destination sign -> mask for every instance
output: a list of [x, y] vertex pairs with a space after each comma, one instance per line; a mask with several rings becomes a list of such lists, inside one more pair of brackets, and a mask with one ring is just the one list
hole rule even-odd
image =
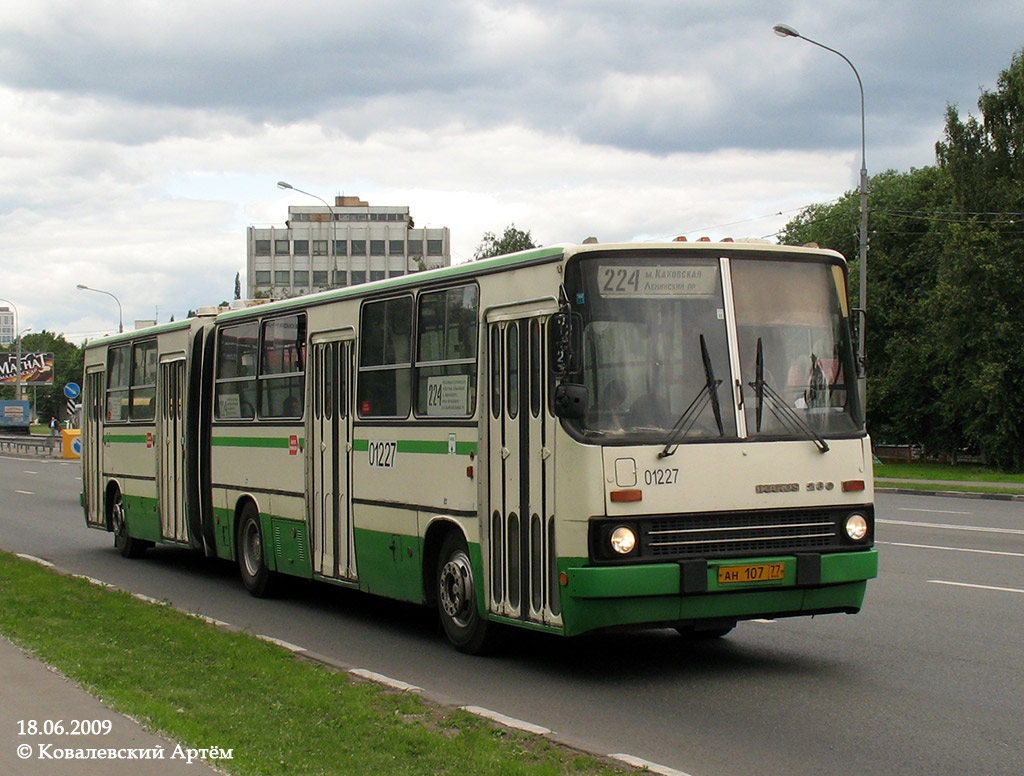
[[709, 296], [715, 294], [718, 268], [714, 266], [634, 266], [603, 265], [597, 270], [598, 290], [601, 297], [615, 297], [624, 296], [640, 298], [683, 297]]

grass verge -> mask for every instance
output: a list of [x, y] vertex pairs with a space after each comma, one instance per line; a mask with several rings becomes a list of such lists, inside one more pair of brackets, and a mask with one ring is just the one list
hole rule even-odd
[[144, 603], [123, 592], [109, 590], [0, 552], [0, 633], [113, 707], [185, 746], [233, 749], [233, 760], [218, 760], [217, 767], [233, 774], [259, 776], [332, 774], [386, 776], [392, 774], [525, 776], [622, 774], [623, 770], [539, 738], [500, 728], [465, 712], [436, 707], [411, 694], [391, 692], [377, 686], [350, 681], [348, 675], [296, 657], [288, 651], [247, 634], [228, 632], [166, 606]]
[[1024, 474], [1012, 474], [981, 466], [919, 463], [896, 463], [892, 464], [875, 464], [874, 476], [897, 481], [879, 483], [880, 487], [896, 487], [913, 490], [939, 490], [968, 493], [1024, 495]]
[[1015, 483], [1024, 487], [1024, 474], [1013, 474], [982, 466], [920, 463], [895, 463], [891, 464], [875, 464], [874, 471], [876, 477], [905, 479], [975, 481], [981, 484], [988, 482]]

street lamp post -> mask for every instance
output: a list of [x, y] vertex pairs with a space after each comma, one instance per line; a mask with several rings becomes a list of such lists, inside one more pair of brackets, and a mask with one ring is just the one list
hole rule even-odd
[[120, 301], [113, 293], [99, 289], [94, 288], [81, 284], [76, 285], [78, 290], [87, 290], [107, 295], [113, 298], [117, 304], [119, 312], [119, 318], [118, 333], [123, 333], [123, 320], [122, 307]]
[[[21, 339], [21, 331], [19, 327], [19, 317], [16, 305], [8, 299], [0, 299], [0, 301], [4, 302], [10, 305], [14, 313], [14, 330], [16, 337], [16, 363], [15, 367], [16, 375], [16, 399], [20, 401], [22, 398], [22, 362]], [[29, 327], [25, 330], [27, 331], [32, 327]]]
[[[773, 27], [774, 32], [781, 37], [791, 37], [798, 38], [839, 56], [851, 67], [857, 80], [860, 94], [861, 129], [861, 161], [859, 191], [860, 209], [859, 232], [859, 303], [862, 313], [866, 317], [867, 300], [866, 296], [867, 276], [868, 230], [868, 201], [866, 159], [865, 104], [862, 80], [855, 66], [845, 55], [834, 49], [802, 35], [792, 27], [780, 23]], [[859, 384], [863, 408], [866, 414], [866, 332], [862, 330], [859, 338], [858, 357], [861, 368]]]
[[337, 287], [337, 273], [338, 269], [337, 264], [336, 241], [336, 221], [335, 212], [333, 208], [328, 202], [318, 195], [299, 189], [284, 181], [277, 181], [277, 187], [286, 190], [292, 190], [311, 197], [320, 201], [327, 207], [331, 217], [331, 226], [329, 233], [328, 260], [332, 265], [331, 287]]

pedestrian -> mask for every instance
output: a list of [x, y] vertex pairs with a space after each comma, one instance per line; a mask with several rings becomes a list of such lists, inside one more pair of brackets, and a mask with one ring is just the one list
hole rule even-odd
[[57, 436], [59, 427], [59, 423], [55, 417], [51, 416], [51, 420], [49, 425], [51, 432], [51, 436]]

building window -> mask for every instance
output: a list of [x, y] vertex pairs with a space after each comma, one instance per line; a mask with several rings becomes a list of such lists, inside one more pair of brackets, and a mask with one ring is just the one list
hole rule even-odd
[[275, 255], [288, 255], [290, 252], [290, 244], [288, 239], [279, 239], [274, 241], [274, 251]]
[[289, 270], [274, 270], [274, 284], [280, 286], [290, 286], [291, 284]]
[[385, 271], [381, 270], [371, 270], [370, 275], [370, 280], [373, 281], [381, 280], [385, 279], [386, 275]]
[[415, 241], [410, 239], [408, 246], [408, 256], [423, 256], [423, 248], [422, 241], [416, 239]]
[[427, 240], [427, 256], [439, 256], [443, 255], [443, 240]]
[[254, 250], [255, 256], [271, 256], [271, 240], [255, 240]]
[[390, 240], [388, 243], [388, 254], [391, 256], [400, 256], [404, 255], [405, 244], [403, 240]]
[[339, 270], [334, 273], [334, 285], [337, 287], [346, 287], [348, 282], [347, 277], [347, 272], [343, 270]]
[[328, 284], [328, 279], [329, 273], [325, 270], [314, 270], [312, 273], [312, 285], [315, 287], [326, 287]]
[[357, 407], [361, 417], [407, 417], [410, 409], [412, 298], [407, 296], [394, 299], [368, 303], [363, 306], [360, 327], [361, 347], [357, 394]]
[[328, 244], [328, 240], [312, 240], [313, 255], [327, 255]]
[[366, 274], [365, 270], [353, 270], [351, 273], [352, 283], [353, 285], [363, 283], [366, 281]]
[[370, 256], [385, 256], [385, 250], [386, 240], [370, 240]]
[[309, 255], [309, 240], [294, 240], [293, 245], [295, 255]]
[[366, 240], [351, 240], [351, 252], [353, 256], [366, 256]]
[[297, 270], [293, 272], [293, 285], [297, 287], [308, 287], [309, 283], [309, 272], [304, 270], [302, 271]]
[[268, 270], [258, 270], [254, 271], [255, 281], [256, 286], [269, 286], [271, 282], [271, 272]]
[[343, 256], [347, 255], [347, 250], [348, 244], [347, 240], [335, 240], [335, 246], [334, 248], [336, 256]]

